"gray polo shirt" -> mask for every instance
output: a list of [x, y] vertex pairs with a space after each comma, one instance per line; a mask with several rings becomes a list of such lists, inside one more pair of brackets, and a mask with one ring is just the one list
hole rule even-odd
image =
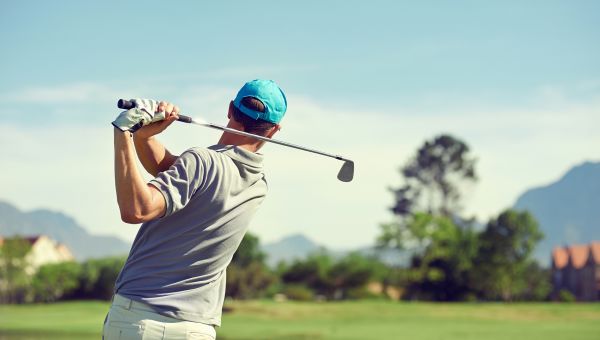
[[183, 153], [168, 170], [161, 173], [150, 183], [161, 191], [166, 201], [166, 216], [142, 224], [137, 234], [126, 262], [115, 284], [115, 292], [130, 299], [145, 303], [155, 308], [158, 313], [183, 320], [198, 322], [220, 326], [223, 302], [225, 297], [226, 269], [241, 241], [251, 219], [267, 193], [267, 185], [262, 166], [263, 156], [235, 146], [215, 145], [208, 148], [193, 148]]

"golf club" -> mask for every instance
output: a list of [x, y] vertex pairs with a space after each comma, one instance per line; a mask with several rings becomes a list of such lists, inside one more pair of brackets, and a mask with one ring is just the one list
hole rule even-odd
[[[278, 140], [265, 137], [229, 128], [214, 124], [196, 120], [188, 116], [179, 114], [178, 121], [186, 123], [190, 123], [216, 129], [243, 136], [254, 138], [260, 140], [285, 146], [293, 148], [344, 161], [342, 166], [338, 173], [337, 178], [343, 182], [348, 182], [352, 181], [354, 174], [354, 163], [353, 161], [338, 155], [335, 155], [312, 149]], [[135, 108], [135, 104], [129, 100], [119, 99], [117, 106], [122, 109], [127, 110]]]

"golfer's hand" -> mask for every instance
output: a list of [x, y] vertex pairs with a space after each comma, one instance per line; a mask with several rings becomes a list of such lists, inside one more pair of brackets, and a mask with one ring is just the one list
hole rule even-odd
[[154, 120], [153, 122], [149, 124], [144, 126], [137, 131], [135, 135], [136, 138], [148, 138], [153, 136], [162, 132], [176, 120], [178, 119], [178, 115], [180, 111], [179, 107], [172, 104], [172, 103], [162, 101], [158, 103], [156, 110], [158, 115], [159, 111], [164, 114], [164, 118], [158, 121]]
[[134, 108], [120, 113], [112, 123], [114, 126], [122, 131], [126, 131], [135, 132], [142, 127], [156, 121], [163, 121], [166, 117], [166, 113], [164, 112], [165, 106], [161, 106], [159, 101], [147, 99], [132, 99], [131, 101], [135, 104]]

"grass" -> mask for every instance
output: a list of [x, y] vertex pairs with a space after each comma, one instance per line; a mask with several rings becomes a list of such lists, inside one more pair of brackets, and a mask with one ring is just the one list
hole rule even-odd
[[[399, 303], [384, 301], [370, 301], [323, 303], [278, 303], [270, 301], [229, 302], [226, 304], [233, 311], [224, 315], [222, 328], [218, 329], [218, 339], [223, 340], [284, 339], [443, 339], [508, 339], [512, 340], [541, 338], [545, 340], [560, 339], [598, 339], [600, 332], [600, 304], [553, 304], [549, 303], [529, 304], [453, 304]], [[0, 340], [75, 339], [97, 339], [101, 331], [101, 326], [109, 305], [104, 302], [85, 301], [42, 305], [0, 306]]]

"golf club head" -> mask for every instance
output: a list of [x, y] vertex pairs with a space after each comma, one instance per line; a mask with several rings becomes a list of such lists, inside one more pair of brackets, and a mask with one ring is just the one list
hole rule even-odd
[[348, 182], [352, 181], [354, 174], [354, 162], [349, 160], [346, 160], [342, 166], [339, 172], [337, 177], [340, 181], [344, 182]]

